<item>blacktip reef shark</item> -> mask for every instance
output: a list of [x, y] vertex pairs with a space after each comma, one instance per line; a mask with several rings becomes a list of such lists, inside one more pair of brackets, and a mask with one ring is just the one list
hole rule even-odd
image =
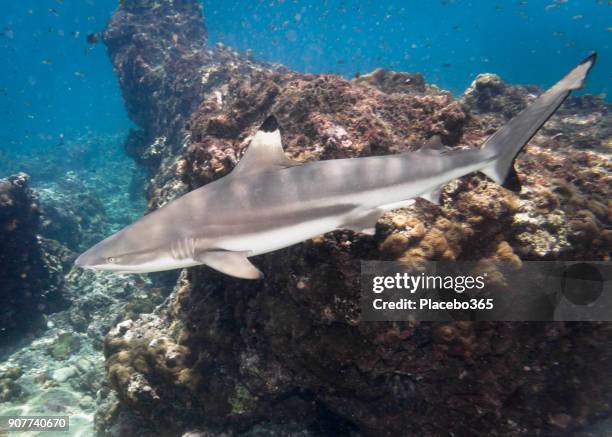
[[596, 55], [592, 54], [485, 141], [482, 147], [477, 149], [447, 151], [434, 146], [403, 154], [301, 163], [290, 160], [284, 154], [278, 124], [273, 116], [269, 116], [254, 136], [244, 155], [232, 172], [222, 178], [190, 192], [147, 215], [96, 245], [78, 257], [74, 264], [84, 268], [129, 273], [142, 273], [190, 267], [203, 264], [231, 276], [247, 279], [261, 279], [262, 273], [247, 258], [284, 248], [334, 230], [344, 229], [373, 234], [377, 221], [384, 212], [408, 205], [419, 197], [438, 204], [442, 186], [454, 179], [479, 170], [508, 189], [521, 190], [513, 164], [516, 156], [572, 91], [583, 87], [586, 76], [596, 61]]

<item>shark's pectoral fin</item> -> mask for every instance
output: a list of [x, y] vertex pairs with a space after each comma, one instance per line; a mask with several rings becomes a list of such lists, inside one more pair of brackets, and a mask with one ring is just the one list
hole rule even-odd
[[228, 275], [244, 279], [261, 279], [264, 274], [247, 259], [248, 252], [240, 252], [217, 250], [212, 251], [206, 251], [196, 255], [195, 260], [207, 265], [212, 268]]
[[273, 116], [269, 116], [264, 122], [254, 136], [245, 153], [234, 170], [235, 174], [244, 175], [272, 168], [279, 168], [301, 165], [301, 163], [287, 158], [282, 147], [281, 137], [277, 121]]
[[436, 205], [440, 205], [440, 199], [443, 186], [441, 186], [437, 188], [428, 193], [423, 194], [418, 197], [420, 197]]
[[382, 209], [377, 208], [369, 210], [357, 212], [349, 218], [344, 227], [355, 232], [359, 232], [368, 235], [375, 235], [375, 227], [377, 222], [384, 213]]

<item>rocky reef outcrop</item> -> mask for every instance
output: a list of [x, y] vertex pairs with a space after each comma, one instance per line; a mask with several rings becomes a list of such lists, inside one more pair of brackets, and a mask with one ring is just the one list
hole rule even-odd
[[212, 96], [219, 99], [223, 88], [231, 78], [247, 78], [255, 71], [288, 71], [284, 66], [254, 61], [219, 43], [213, 48], [206, 47], [207, 35], [203, 22], [202, 3], [190, 0], [168, 1], [137, 0], [121, 2], [103, 34], [108, 53], [119, 78], [119, 82], [129, 116], [139, 128], [131, 130], [125, 141], [125, 151], [147, 169], [152, 180], [147, 187], [150, 209], [154, 209], [167, 200], [184, 193], [187, 187], [179, 182], [175, 176], [177, 158], [188, 142], [191, 115], [205, 97]]
[[41, 325], [42, 315], [60, 308], [65, 303], [62, 297], [63, 269], [70, 257], [68, 253], [54, 241], [44, 239], [38, 235], [40, 227], [40, 209], [37, 196], [28, 186], [28, 177], [24, 172], [0, 180], [0, 307], [0, 344], [35, 329]]
[[41, 218], [40, 233], [47, 238], [60, 242], [74, 252], [82, 252], [104, 238], [107, 233], [105, 208], [98, 196], [90, 191], [79, 179], [77, 175], [69, 173], [56, 182], [51, 182], [37, 187], [37, 192], [40, 199]]
[[[184, 271], [169, 299], [153, 313], [120, 322], [105, 339], [107, 375], [120, 403], [97, 414], [100, 434], [179, 435], [190, 431], [250, 433], [259, 422], [289, 427], [300, 421], [305, 435], [548, 435], [573, 432], [611, 413], [612, 328], [605, 323], [365, 322], [360, 318], [360, 260], [399, 260], [411, 264], [432, 260], [506, 261], [520, 268], [521, 260], [583, 259], [609, 261], [611, 242], [610, 164], [610, 106], [597, 97], [585, 96], [571, 98], [518, 157], [517, 168], [524, 189], [515, 195], [480, 175], [467, 176], [445, 186], [440, 207], [420, 200], [412, 207], [387, 213], [378, 223], [375, 237], [344, 231], [330, 233], [281, 251], [254, 258], [266, 280], [253, 283], [229, 278], [204, 267]], [[140, 29], [151, 29], [156, 16], [132, 13], [150, 2], [124, 0], [105, 36], [129, 107], [135, 112], [140, 83], [151, 84], [147, 111], [158, 110], [184, 121], [182, 145], [157, 143], [165, 157], [158, 162], [148, 193], [150, 209], [180, 193], [220, 178], [233, 169], [258, 126], [271, 112], [278, 118], [288, 156], [301, 161], [390, 154], [418, 149], [428, 138], [438, 134], [447, 147], [474, 147], [541, 92], [538, 88], [508, 85], [494, 75], [480, 75], [460, 99], [427, 83], [418, 75], [380, 70], [351, 81], [334, 76], [301, 74], [259, 64], [223, 48], [236, 67], [228, 68], [203, 54], [195, 58], [203, 75], [188, 79], [177, 93], [149, 81], [152, 69], [117, 61], [117, 53], [130, 53], [131, 60], [144, 59], [143, 48], [154, 47], [164, 55], [157, 74], [170, 79], [174, 70], [172, 34], [156, 29], [137, 37], [148, 43], [144, 46], [113, 36], [127, 34], [136, 19]], [[157, 1], [170, 30], [179, 23], [201, 24], [183, 14], [200, 13], [195, 1]], [[144, 133], [139, 145], [151, 141], [155, 123], [143, 115], [138, 118]], [[132, 149], [145, 163], [146, 149]], [[185, 107], [183, 91], [194, 99]]]

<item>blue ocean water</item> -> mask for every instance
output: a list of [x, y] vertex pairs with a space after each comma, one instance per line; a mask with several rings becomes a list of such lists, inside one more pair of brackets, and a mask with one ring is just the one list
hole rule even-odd
[[590, 79], [588, 93], [609, 93], [612, 64], [610, 47], [612, 7], [608, 1], [545, 0], [501, 1], [480, 0], [476, 1], [450, 0], [424, 1], [365, 1], [331, 0], [310, 2], [279, 0], [244, 2], [204, 2], [210, 38], [245, 50], [250, 47], [255, 54], [271, 61], [281, 62], [300, 71], [337, 73], [349, 77], [381, 67], [397, 70], [424, 73], [427, 80], [455, 93], [462, 93], [478, 73], [489, 72], [499, 74], [510, 83], [526, 83], [547, 86], [592, 50], [599, 51], [601, 64]]
[[[593, 50], [599, 53], [599, 63], [589, 78], [585, 92], [610, 97], [612, 3], [608, 0], [534, 0], [488, 1], [446, 0], [424, 1], [275, 0], [223, 1], [203, 0], [205, 23], [211, 44], [221, 43], [242, 52], [251, 51], [255, 59], [279, 63], [301, 72], [338, 74], [348, 78], [380, 68], [423, 73], [427, 82], [461, 95], [478, 73], [499, 73], [508, 83], [548, 86]], [[0, 20], [0, 107], [3, 123], [0, 132], [0, 179], [21, 170], [32, 174], [30, 183], [41, 200], [46, 238], [81, 236], [71, 249], [78, 253], [139, 218], [147, 208], [143, 186], [151, 175], [124, 153], [123, 140], [132, 124], [128, 117], [117, 80], [99, 34], [121, 0], [20, 0], [4, 3]], [[93, 435], [95, 410], [108, 400], [96, 382], [106, 374], [101, 348], [102, 338], [116, 323], [152, 311], [173, 287], [173, 278], [163, 290], [157, 277], [96, 275], [82, 271], [64, 276], [72, 306], [67, 313], [56, 313], [46, 319], [45, 330], [35, 342], [11, 345], [10, 356], [0, 346], [0, 416], [40, 411], [70, 412], [74, 435]], [[16, 377], [25, 390], [22, 398], [15, 390], [9, 400], [6, 367], [18, 364], [25, 375]], [[401, 394], [400, 408], [410, 402], [414, 384], [401, 384], [392, 379], [393, 390]], [[600, 229], [588, 220], [592, 215], [583, 213], [585, 230]], [[584, 115], [570, 122], [572, 133], [586, 120]], [[54, 253], [70, 267], [73, 262], [67, 254]], [[583, 177], [585, 190], [593, 186], [593, 178]], [[605, 131], [591, 123], [589, 135]], [[560, 384], [560, 397], [574, 386]], [[563, 424], [563, 414], [545, 419]], [[59, 353], [71, 343], [68, 360]], [[610, 421], [601, 427], [601, 435], [608, 435]], [[574, 221], [580, 232], [581, 221]], [[552, 382], [559, 378], [551, 372]]]
[[[251, 49], [256, 58], [282, 63], [299, 71], [336, 73], [349, 77], [381, 67], [424, 73], [427, 81], [460, 94], [479, 72], [495, 72], [510, 82], [547, 85], [592, 50], [600, 52], [600, 65], [593, 73], [586, 92], [608, 94], [612, 57], [610, 47], [612, 8], [607, 1], [544, 0], [518, 1], [474, 1], [448, 0], [416, 2], [326, 0], [322, 1], [273, 0], [261, 1], [205, 1], [204, 14], [211, 42], [222, 42], [243, 51]], [[0, 27], [0, 105], [4, 128], [0, 132], [0, 146], [5, 153], [52, 148], [64, 138], [77, 137], [87, 132], [112, 132], [129, 127], [116, 79], [102, 43], [88, 44], [86, 35], [101, 31], [117, 4], [116, 0], [24, 0], [4, 3]]]

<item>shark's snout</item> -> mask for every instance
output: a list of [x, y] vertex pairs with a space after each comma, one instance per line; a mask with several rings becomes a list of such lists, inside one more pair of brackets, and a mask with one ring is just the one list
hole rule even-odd
[[97, 265], [101, 263], [100, 261], [100, 257], [98, 256], [91, 249], [78, 256], [74, 263], [74, 265], [81, 268], [92, 268]]
[[78, 267], [84, 267], [83, 256], [83, 254], [79, 255], [74, 262], [74, 265]]

